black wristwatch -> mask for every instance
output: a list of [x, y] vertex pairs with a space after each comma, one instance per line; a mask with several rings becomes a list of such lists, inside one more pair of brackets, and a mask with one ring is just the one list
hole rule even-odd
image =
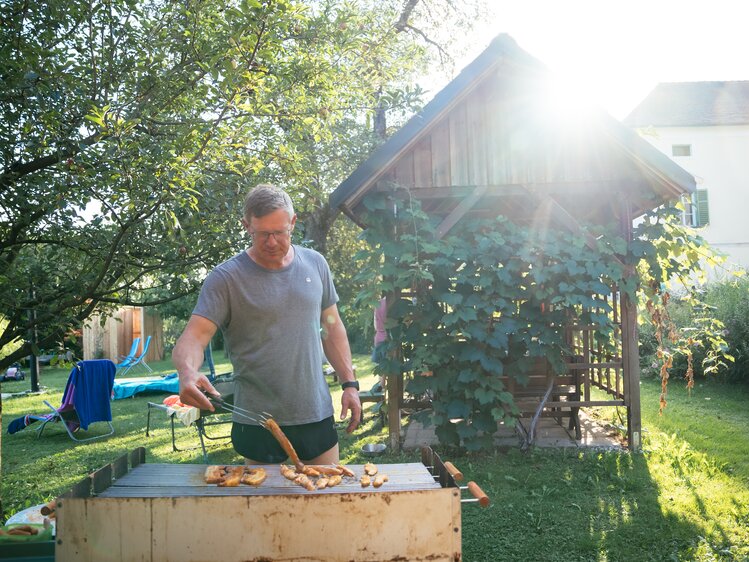
[[355, 388], [358, 392], [360, 388], [358, 381], [346, 381], [348, 382], [343, 382], [340, 387], [344, 390], [348, 388]]

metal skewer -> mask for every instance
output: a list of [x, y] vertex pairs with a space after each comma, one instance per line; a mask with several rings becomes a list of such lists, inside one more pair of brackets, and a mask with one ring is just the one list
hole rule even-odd
[[206, 398], [215, 406], [226, 410], [232, 413], [262, 426], [265, 427], [268, 420], [272, 418], [272, 415], [266, 412], [262, 412], [259, 414], [239, 407], [229, 403], [219, 396], [215, 396], [205, 393]]

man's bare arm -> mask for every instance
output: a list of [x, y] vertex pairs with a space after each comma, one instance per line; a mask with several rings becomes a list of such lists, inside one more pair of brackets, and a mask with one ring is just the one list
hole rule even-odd
[[[354, 381], [355, 377], [350, 348], [345, 327], [341, 319], [336, 305], [332, 305], [322, 312], [321, 320], [323, 329], [322, 344], [327, 359], [335, 370], [340, 382]], [[350, 433], [358, 426], [361, 416], [361, 405], [358, 393], [355, 388], [348, 388], [343, 391], [341, 402], [341, 419], [345, 419], [351, 409], [351, 419], [346, 432]]]
[[212, 411], [215, 410], [202, 391], [215, 395], [219, 395], [206, 376], [200, 373], [199, 370], [204, 360], [204, 350], [210, 342], [217, 329], [216, 325], [206, 318], [193, 314], [177, 342], [172, 353], [172, 360], [178, 372], [180, 384], [180, 400], [185, 404]]

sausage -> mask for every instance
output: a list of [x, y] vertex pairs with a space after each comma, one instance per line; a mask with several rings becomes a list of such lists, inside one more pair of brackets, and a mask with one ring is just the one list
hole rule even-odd
[[45, 505], [41, 507], [41, 514], [46, 516], [51, 514], [55, 512], [56, 506], [56, 499], [54, 499], [50, 501]]
[[250, 468], [246, 467], [244, 473], [241, 478], [241, 483], [253, 486], [258, 486], [262, 484], [265, 480], [267, 476], [265, 469], [261, 468]]
[[342, 471], [343, 476], [353, 477], [355, 476], [354, 472], [345, 466], [338, 464], [340, 465], [336, 465], [336, 468]]
[[381, 487], [383, 483], [388, 481], [388, 476], [384, 474], [378, 474], [372, 483], [372, 485], [376, 488], [377, 488]]
[[287, 465], [281, 464], [280, 467], [280, 472], [282, 476], [289, 480], [293, 480], [297, 477], [297, 473], [292, 468]]
[[[206, 483], [210, 484], [214, 484], [219, 482], [223, 479], [225, 468], [224, 466], [212, 465], [207, 467], [204, 477]], [[44, 509], [42, 507], [42, 512]]]
[[218, 481], [218, 486], [223, 487], [235, 487], [239, 485], [244, 471], [244, 466], [237, 466], [229, 469], [225, 477], [219, 482]]
[[268, 418], [263, 425], [273, 435], [296, 468], [297, 472], [303, 472], [304, 466], [290, 442], [278, 424], [272, 418]]
[[328, 476], [341, 475], [344, 471], [339, 467], [334, 467], [322, 465], [311, 465], [320, 474]]
[[301, 486], [305, 488], [309, 491], [315, 490], [315, 484], [304, 474], [299, 474], [294, 481]]

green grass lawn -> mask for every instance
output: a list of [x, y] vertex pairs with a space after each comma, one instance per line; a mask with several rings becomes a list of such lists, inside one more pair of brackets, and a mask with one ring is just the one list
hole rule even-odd
[[[453, 461], [469, 478], [478, 482], [490, 496], [493, 504], [485, 509], [473, 504], [463, 504], [463, 558], [468, 561], [576, 561], [749, 560], [749, 388], [714, 384], [699, 384], [690, 397], [677, 380], [670, 383], [668, 408], [663, 416], [658, 415], [659, 384], [651, 380], [642, 383], [644, 453], [591, 450], [536, 450], [524, 455], [517, 450], [469, 455], [438, 449], [443, 459]], [[2, 437], [2, 497], [6, 517], [21, 509], [50, 500], [90, 472], [138, 446], [145, 446], [147, 462], [202, 463], [195, 429], [178, 427], [178, 447], [192, 450], [172, 452], [169, 425], [163, 413], [152, 411], [157, 417], [152, 437], [145, 437], [147, 401], [161, 401], [161, 394], [112, 402], [116, 435], [87, 444], [74, 444], [61, 428], [49, 427], [38, 440], [32, 426], [23, 432]], [[3, 402], [3, 432], [12, 419], [27, 412], [43, 412], [42, 398], [58, 406], [68, 371], [44, 369], [40, 382], [51, 390], [45, 395], [10, 399]], [[362, 444], [386, 439], [376, 416], [367, 415], [364, 426], [349, 437], [341, 428], [342, 460], [347, 463], [365, 462], [358, 452]], [[240, 461], [226, 441], [209, 448], [209, 462], [228, 463]], [[363, 389], [375, 383], [367, 356], [355, 357]], [[419, 462], [418, 451], [384, 455], [378, 463]], [[3, 384], [3, 393], [29, 388], [28, 381]], [[168, 361], [153, 364], [161, 374], [173, 371]], [[216, 364], [219, 373], [231, 370], [220, 353]], [[339, 404], [339, 387], [331, 383], [335, 405]], [[595, 413], [614, 419], [611, 409]], [[229, 426], [216, 426], [213, 433], [225, 431]]]
[[[672, 381], [669, 388], [669, 404], [663, 416], [658, 415], [659, 382], [644, 381], [642, 385], [644, 448], [643, 454], [589, 450], [535, 450], [526, 456], [515, 450], [508, 453], [467, 457], [457, 462], [470, 477], [480, 482], [495, 502], [488, 509], [464, 508], [463, 529], [465, 560], [624, 561], [711, 560], [749, 560], [749, 392], [746, 388], [716, 384], [701, 384], [689, 396], [679, 381]], [[617, 421], [612, 410], [596, 412]]]

